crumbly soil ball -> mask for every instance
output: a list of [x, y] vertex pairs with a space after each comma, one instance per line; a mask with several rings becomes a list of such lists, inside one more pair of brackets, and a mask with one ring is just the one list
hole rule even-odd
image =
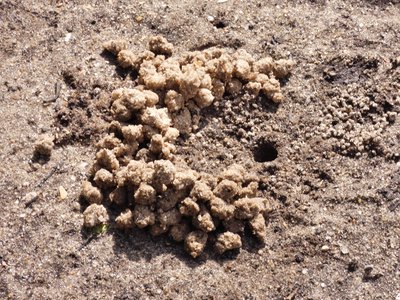
[[214, 196], [214, 195], [209, 186], [205, 183], [201, 181], [196, 181], [190, 195], [194, 198], [196, 199], [204, 202], [208, 202], [212, 200]]
[[180, 110], [184, 107], [185, 101], [184, 97], [179, 93], [173, 90], [169, 90], [171, 91], [168, 91], [165, 97], [164, 101], [167, 107], [169, 112], [175, 112]]
[[292, 70], [295, 64], [293, 60], [281, 59], [277, 61], [276, 61], [273, 67], [273, 72], [275, 77], [279, 79], [280, 79], [284, 78], [288, 76]]
[[215, 100], [220, 100], [222, 99], [225, 92], [225, 84], [220, 80], [215, 78], [213, 79], [212, 80], [212, 90], [211, 88], [212, 94], [215, 98]]
[[136, 142], [140, 143], [143, 141], [144, 135], [144, 129], [142, 125], [129, 125], [127, 126], [123, 126], [121, 129], [123, 137], [125, 142], [130, 143]]
[[252, 82], [248, 82], [244, 87], [247, 92], [251, 95], [255, 97], [257, 97], [259, 94], [262, 88], [262, 84], [258, 82], [254, 82], [250, 81]]
[[246, 186], [241, 189], [238, 194], [240, 198], [241, 196], [242, 198], [246, 197], [250, 197], [248, 198], [255, 197], [257, 194], [259, 186], [258, 182], [254, 181], [252, 182], [251, 182]]
[[142, 109], [146, 107], [147, 101], [145, 93], [144, 93], [138, 89], [126, 88], [120, 88], [113, 91], [111, 96], [112, 96], [113, 105], [118, 102], [127, 107], [130, 111], [134, 111]]
[[229, 204], [223, 200], [217, 197], [214, 197], [210, 202], [210, 211], [213, 216], [217, 217], [222, 220], [229, 219], [233, 217], [235, 212], [235, 206], [230, 204]]
[[139, 60], [138, 56], [133, 53], [132, 51], [128, 50], [120, 50], [117, 56], [117, 60], [119, 64], [122, 68], [130, 68], [137, 69], [138, 67]]
[[200, 211], [200, 206], [191, 198], [185, 198], [181, 203], [179, 210], [182, 215], [186, 216], [190, 216], [192, 217], [197, 216]]
[[173, 49], [174, 48], [173, 44], [168, 42], [164, 37], [160, 36], [154, 36], [150, 38], [149, 43], [149, 50], [156, 54], [163, 54], [167, 56], [168, 56], [172, 55]]
[[131, 210], [129, 209], [127, 209], [119, 215], [116, 219], [116, 224], [119, 229], [130, 229], [134, 227], [133, 214]]
[[154, 107], [149, 107], [144, 110], [144, 111], [141, 116], [141, 117], [143, 124], [149, 125], [153, 127], [157, 128], [161, 130], [165, 130], [169, 127], [171, 126], [171, 119], [168, 114], [167, 108], [160, 108], [158, 109]]
[[126, 105], [122, 100], [117, 100], [115, 101], [114, 101], [111, 107], [111, 112], [115, 119], [119, 121], [127, 121], [132, 118], [132, 112]]
[[255, 62], [254, 67], [254, 71], [259, 73], [268, 74], [273, 71], [274, 63], [273, 59], [270, 57], [265, 57]]
[[154, 153], [157, 154], [161, 153], [163, 149], [164, 143], [163, 138], [161, 134], [157, 134], [153, 135], [150, 141], [150, 143], [149, 150]]
[[195, 183], [198, 178], [198, 174], [194, 171], [190, 169], [176, 172], [175, 177], [173, 184], [174, 188], [177, 190], [188, 190], [188, 191], [192, 189]]
[[179, 135], [179, 130], [173, 127], [168, 127], [163, 133], [163, 137], [166, 142], [170, 142], [173, 143], [178, 138], [180, 134]]
[[51, 156], [51, 153], [53, 149], [54, 145], [53, 141], [53, 137], [49, 136], [43, 136], [35, 143], [34, 150], [34, 156], [37, 157], [43, 157], [47, 158]]
[[217, 185], [213, 192], [216, 196], [221, 198], [227, 201], [231, 200], [238, 192], [239, 188], [237, 183], [231, 180], [224, 179]]
[[96, 163], [100, 166], [106, 169], [111, 172], [115, 170], [119, 169], [119, 162], [114, 153], [110, 150], [106, 149], [101, 149], [103, 150], [98, 151], [96, 155]]
[[89, 228], [94, 227], [98, 225], [105, 224], [109, 221], [109, 217], [106, 209], [103, 205], [95, 204], [91, 204], [91, 205], [87, 207], [83, 213], [84, 221], [84, 226]]
[[181, 79], [179, 89], [181, 93], [186, 99], [190, 99], [196, 96], [196, 94], [197, 94], [201, 84], [201, 80], [200, 75], [198, 71], [194, 66], [195, 65], [186, 65], [182, 67], [182, 69], [183, 73]]
[[203, 207], [200, 211], [198, 215], [194, 217], [192, 222], [195, 227], [205, 232], [210, 232], [215, 230], [216, 228], [212, 217], [208, 210]]
[[127, 165], [135, 156], [137, 152], [139, 147], [139, 143], [135, 142], [134, 142], [130, 144], [124, 144], [120, 146], [115, 148], [112, 150], [114, 154], [118, 160], [121, 165]]
[[215, 188], [217, 185], [218, 181], [218, 177], [208, 173], [203, 172], [201, 173], [200, 174], [200, 180], [210, 187], [211, 190], [215, 189]]
[[125, 50], [128, 48], [128, 44], [127, 41], [120, 39], [115, 39], [117, 40], [112, 40], [108, 41], [103, 44], [103, 48], [107, 51], [117, 55], [120, 51]]
[[263, 83], [262, 90], [266, 96], [276, 103], [279, 103], [282, 99], [283, 97], [281, 93], [280, 92], [280, 85], [279, 81], [274, 78], [270, 78], [269, 80]]
[[199, 89], [198, 93], [195, 99], [196, 103], [200, 108], [204, 108], [209, 106], [213, 103], [214, 99], [214, 97], [212, 94], [211, 90], [204, 88], [200, 88], [202, 89]]
[[166, 80], [165, 76], [161, 73], [157, 72], [157, 67], [153, 64], [155, 63], [150, 61], [146, 61], [141, 64], [139, 72], [139, 82], [144, 85], [149, 89], [152, 90], [162, 90], [165, 88], [166, 84]]
[[135, 160], [147, 162], [151, 162], [152, 161], [156, 158], [154, 154], [147, 148], [142, 148], [136, 153]]
[[246, 171], [243, 166], [237, 164], [233, 164], [235, 165], [230, 166], [227, 170], [223, 171], [220, 177], [223, 179], [230, 180], [239, 183], [243, 182], [244, 178], [244, 173], [245, 175]]
[[143, 205], [149, 205], [153, 204], [156, 200], [156, 192], [154, 188], [152, 186], [142, 182], [139, 187], [136, 191], [134, 195], [135, 203]]
[[244, 59], [238, 58], [240, 59], [237, 59], [234, 65], [234, 74], [239, 78], [243, 80], [248, 80], [249, 76], [249, 75], [251, 72], [251, 67], [249, 63]]
[[251, 228], [253, 233], [261, 242], [265, 242], [266, 239], [267, 229], [266, 225], [265, 220], [262, 214], [257, 214], [253, 219], [249, 221], [250, 228]]
[[202, 231], [193, 231], [186, 236], [185, 241], [185, 250], [194, 258], [198, 257], [203, 251], [206, 245], [208, 237], [207, 233], [206, 233]]
[[242, 198], [234, 203], [236, 209], [235, 210], [235, 217], [239, 219], [249, 219], [253, 218], [259, 214], [264, 212], [266, 208], [264, 203], [266, 200], [262, 198]]
[[141, 205], [136, 205], [133, 212], [133, 219], [136, 226], [141, 229], [154, 224], [155, 222], [156, 217], [154, 212], [147, 206]]
[[140, 174], [141, 172], [140, 178], [142, 182], [149, 184], [151, 183], [154, 177], [155, 172], [154, 168], [154, 164], [153, 162], [149, 162], [146, 164], [144, 164], [142, 168]]
[[115, 176], [115, 180], [117, 184], [118, 187], [122, 187], [130, 185], [133, 186], [139, 186], [139, 185], [142, 181], [142, 174], [146, 167], [146, 163], [144, 161], [138, 160], [131, 160], [128, 164], [127, 166], [121, 168], [116, 172]]
[[114, 181], [113, 174], [107, 170], [105, 169], [100, 169], [100, 170], [96, 172], [94, 179], [93, 179], [97, 186], [101, 188], [102, 189], [108, 189], [114, 186]]
[[107, 135], [100, 140], [96, 145], [96, 148], [100, 150], [100, 149], [105, 148], [111, 150], [119, 146], [121, 146], [121, 140], [116, 137], [114, 133], [110, 133], [112, 134]]
[[162, 150], [162, 158], [170, 160], [173, 160], [173, 155], [176, 151], [176, 146], [170, 143], [164, 143]]
[[150, 90], [143, 90], [143, 93], [146, 99], [146, 106], [149, 107], [155, 106], [159, 101], [159, 97], [158, 94]]
[[215, 245], [215, 248], [219, 254], [221, 254], [227, 251], [235, 249], [241, 248], [242, 244], [240, 235], [236, 234], [232, 232], [227, 232], [220, 234], [217, 238]]
[[158, 160], [154, 162], [154, 175], [153, 177], [155, 182], [167, 185], [171, 184], [174, 180], [175, 178], [175, 174], [176, 170], [174, 165], [168, 160]]
[[103, 198], [103, 196], [99, 188], [93, 186], [89, 181], [84, 181], [82, 185], [81, 196], [83, 198], [89, 203], [92, 204], [99, 204], [102, 202]]

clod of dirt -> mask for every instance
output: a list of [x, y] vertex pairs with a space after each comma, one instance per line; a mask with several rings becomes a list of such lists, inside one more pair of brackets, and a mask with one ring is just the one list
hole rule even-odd
[[118, 228], [121, 229], [130, 229], [134, 227], [135, 225], [133, 221], [133, 214], [131, 210], [129, 209], [127, 209], [118, 216], [115, 221]]
[[54, 145], [52, 136], [45, 135], [40, 138], [35, 144], [34, 149], [34, 157], [37, 158], [41, 158], [48, 159], [51, 155]]
[[149, 50], [157, 55], [159, 54], [161, 55], [165, 55], [167, 56], [172, 55], [173, 49], [174, 48], [173, 44], [169, 43], [164, 37], [160, 36], [152, 36], [154, 37], [150, 37], [149, 44]]
[[87, 207], [83, 213], [84, 221], [84, 226], [89, 228], [94, 227], [98, 225], [105, 224], [109, 221], [109, 217], [106, 209], [103, 205], [95, 204], [91, 204], [91, 205]]
[[[147, 228], [152, 236], [168, 233], [176, 242], [184, 241], [186, 251], [193, 257], [198, 257], [203, 251], [208, 241], [214, 240], [217, 253], [242, 247], [241, 237], [247, 224], [262, 243], [266, 238], [265, 218], [272, 210], [268, 199], [262, 198], [257, 177], [249, 174], [243, 166], [234, 164], [220, 174], [197, 173], [176, 156], [175, 142], [181, 134], [189, 134], [198, 128], [200, 110], [222, 99], [225, 93], [237, 95], [250, 88], [252, 95], [249, 101], [262, 92], [274, 102], [281, 102], [283, 98], [278, 79], [287, 76], [293, 66], [293, 62], [284, 60], [276, 61], [269, 57], [257, 61], [242, 49], [232, 54], [226, 50], [214, 48], [202, 51], [188, 52], [172, 57], [173, 45], [160, 36], [150, 38], [148, 50], [140, 54], [135, 54], [126, 48], [127, 42], [113, 41], [104, 44], [105, 50], [115, 54], [121, 67], [134, 69], [139, 74], [138, 85], [132, 88], [119, 88], [111, 93], [111, 111], [113, 119], [109, 126], [109, 133], [97, 144], [98, 150], [95, 161], [90, 171], [90, 179], [83, 184], [81, 195], [90, 205], [84, 212], [85, 226], [92, 227], [107, 221], [108, 217], [106, 208], [98, 204], [112, 202], [123, 211], [115, 220], [118, 228], [125, 229], [134, 227]], [[264, 148], [259, 151], [268, 151], [259, 155], [264, 161], [275, 155]], [[220, 233], [215, 239], [216, 232]]]
[[185, 239], [185, 250], [194, 258], [198, 257], [203, 251], [206, 245], [208, 236], [206, 232], [200, 231], [195, 231], [188, 234]]
[[264, 216], [262, 215], [264, 214], [257, 214], [249, 223], [253, 233], [260, 241], [265, 242], [266, 240], [266, 233], [267, 229]]
[[93, 186], [90, 182], [86, 181], [82, 183], [81, 197], [82, 197], [92, 204], [96, 203], [99, 204], [102, 202], [103, 198], [103, 196], [99, 188]]
[[124, 40], [120, 39], [118, 40], [112, 40], [107, 42], [103, 44], [104, 49], [116, 55], [123, 50], [126, 50], [128, 47], [128, 43]]
[[217, 251], [221, 254], [229, 250], [241, 248], [242, 244], [240, 235], [233, 233], [229, 231], [219, 235], [215, 244], [215, 247]]

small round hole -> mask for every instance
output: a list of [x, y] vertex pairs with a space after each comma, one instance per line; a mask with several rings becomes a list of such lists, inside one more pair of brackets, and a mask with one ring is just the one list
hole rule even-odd
[[220, 20], [216, 22], [215, 21], [214, 26], [218, 29], [222, 29], [226, 27], [227, 27], [228, 24], [224, 21]]
[[265, 162], [272, 161], [276, 159], [278, 155], [278, 152], [276, 148], [272, 143], [268, 142], [261, 142], [261, 143], [257, 145], [253, 151], [254, 159], [257, 162]]

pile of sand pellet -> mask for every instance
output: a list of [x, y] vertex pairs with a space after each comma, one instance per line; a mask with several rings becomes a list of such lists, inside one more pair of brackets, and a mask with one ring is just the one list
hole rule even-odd
[[190, 134], [198, 129], [200, 110], [222, 99], [225, 94], [237, 95], [243, 92], [251, 94], [247, 99], [254, 99], [260, 92], [278, 104], [283, 98], [278, 79], [288, 75], [293, 65], [293, 61], [285, 60], [274, 61], [270, 56], [257, 61], [243, 49], [231, 54], [225, 49], [212, 48], [202, 51], [188, 52], [173, 56], [173, 45], [160, 36], [150, 38], [148, 50], [138, 54], [127, 49], [129, 44], [122, 40], [110, 41], [104, 45], [105, 50], [114, 53], [121, 67], [138, 71], [137, 85], [133, 88], [120, 88], [111, 93], [111, 111], [114, 119], [109, 126], [109, 132], [97, 145], [98, 151], [87, 181], [83, 185], [81, 196], [90, 204], [84, 212], [84, 226], [93, 227], [108, 223], [110, 218], [107, 208], [111, 202], [120, 207], [122, 212], [114, 221], [120, 229], [138, 228], [147, 229], [151, 235], [169, 234], [175, 241], [184, 242], [185, 248], [191, 256], [196, 257], [202, 253], [208, 241], [214, 241], [214, 247], [220, 253], [242, 247], [241, 239], [245, 226], [249, 226], [256, 237], [264, 243], [266, 236], [266, 226], [265, 219], [272, 210], [268, 199], [260, 197], [258, 178], [239, 165], [233, 165], [219, 175], [213, 175], [194, 171], [175, 155], [176, 150], [175, 141], [182, 134]]

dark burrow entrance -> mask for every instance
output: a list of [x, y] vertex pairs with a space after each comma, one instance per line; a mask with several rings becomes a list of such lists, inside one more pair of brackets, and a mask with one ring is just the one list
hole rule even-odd
[[256, 145], [253, 151], [254, 160], [257, 162], [267, 162], [272, 161], [276, 159], [278, 155], [278, 152], [274, 144], [270, 142], [266, 141], [262, 141]]

